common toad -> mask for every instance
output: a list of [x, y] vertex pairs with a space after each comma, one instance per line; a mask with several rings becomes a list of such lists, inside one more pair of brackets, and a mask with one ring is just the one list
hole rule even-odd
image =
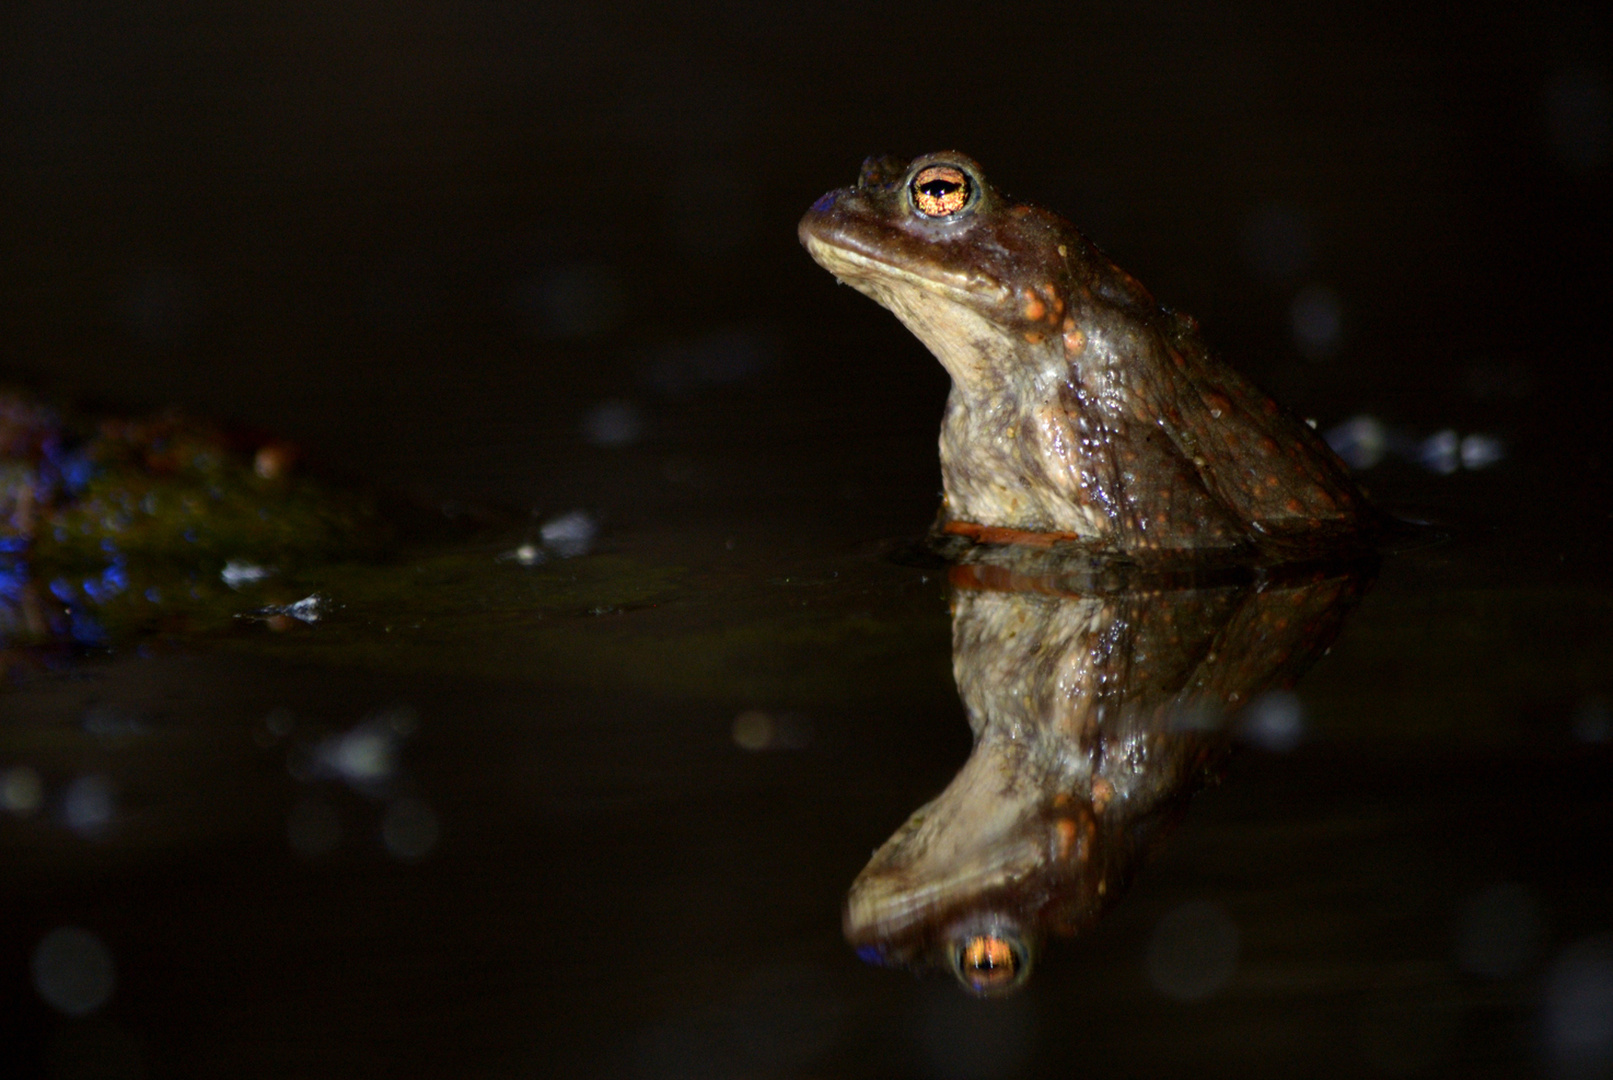
[[1345, 467], [1314, 431], [1206, 350], [1194, 319], [1166, 308], [1071, 225], [1051, 212], [1010, 199], [989, 183], [971, 158], [947, 151], [905, 163], [890, 158], [868, 159], [856, 186], [824, 194], [800, 221], [799, 236], [813, 258], [838, 278], [890, 309], [937, 357], [953, 379], [939, 442], [944, 492], [940, 529], [981, 542], [1075, 543], [1092, 551], [1117, 553], [1214, 549], [1263, 553], [1310, 549], [1362, 533], [1377, 519]]

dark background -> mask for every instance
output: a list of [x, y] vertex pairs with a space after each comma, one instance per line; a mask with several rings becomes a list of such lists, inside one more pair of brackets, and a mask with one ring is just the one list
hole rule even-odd
[[[41, 677], [0, 697], [6, 760], [38, 766], [51, 786], [102, 769], [129, 794], [124, 831], [92, 843], [57, 827], [49, 812], [3, 821], [0, 1047], [37, 1072], [103, 1037], [152, 1075], [793, 1075], [1068, 1075], [1074, 1067], [1116, 1075], [1511, 1075], [1556, 1062], [1538, 1036], [1566, 950], [1599, 941], [1592, 1007], [1609, 1006], [1607, 823], [1609, 248], [1613, 100], [1604, 5], [978, 4], [613, 4], [12, 1], [0, 8], [0, 381], [118, 413], [173, 406], [293, 438], [323, 474], [445, 506], [484, 504], [522, 522], [583, 506], [598, 518], [604, 555], [686, 569], [666, 604], [609, 619], [548, 611], [481, 622], [468, 601], [402, 645], [350, 619], [374, 663], [319, 649], [329, 630], [138, 655]], [[862, 967], [840, 939], [837, 906], [869, 850], [954, 774], [970, 740], [950, 681], [945, 598], [937, 582], [869, 553], [924, 530], [937, 506], [936, 434], [946, 375], [892, 317], [813, 266], [794, 236], [799, 215], [823, 191], [851, 183], [865, 154], [970, 153], [999, 187], [1068, 216], [1166, 303], [1198, 316], [1212, 347], [1322, 427], [1368, 413], [1414, 442], [1444, 428], [1501, 439], [1504, 461], [1443, 477], [1397, 458], [1365, 476], [1381, 504], [1443, 523], [1449, 543], [1393, 555], [1331, 656], [1300, 686], [1315, 736], [1291, 756], [1245, 754], [1101, 929], [1049, 957], [1027, 994], [992, 1012], [941, 985]], [[271, 706], [291, 706], [308, 730], [344, 730], [402, 698], [422, 717], [408, 760], [445, 825], [440, 850], [420, 865], [387, 862], [372, 836], [318, 863], [287, 849], [286, 811], [302, 787], [258, 738]], [[1226, 904], [1246, 933], [1242, 980], [1208, 1003], [1166, 1001], [1144, 981], [1142, 955], [1165, 913], [1204, 896]], [[1504, 979], [1473, 975], [1450, 957], [1454, 912], [1495, 882], [1521, 884], [1546, 915], [1536, 953]], [[99, 933], [118, 963], [118, 994], [96, 1017], [58, 1017], [28, 983], [28, 957], [46, 930], [71, 922]], [[757, 707], [807, 716], [819, 741], [797, 754], [746, 754], [729, 737], [734, 716]], [[472, 585], [518, 607], [525, 579], [490, 546]], [[103, 708], [124, 709], [158, 734], [119, 750], [86, 726]], [[1339, 317], [1326, 341], [1296, 336], [1292, 314], [1307, 297]], [[603, 404], [637, 419], [639, 437], [604, 446], [591, 425]]]
[[[1588, 3], [1463, 7], [1356, 4], [1321, 12], [1283, 4], [991, 5], [681, 4], [402, 3], [9, 3], [0, 26], [0, 371], [57, 393], [126, 408], [176, 403], [300, 439], [318, 459], [380, 484], [523, 505], [595, 493], [602, 478], [629, 484], [622, 512], [656, 498], [653, 461], [585, 450], [575, 426], [592, 403], [616, 397], [646, 403], [651, 434], [746, 454], [835, 455], [850, 433], [891, 432], [890, 450], [923, 474], [945, 378], [888, 316], [831, 283], [797, 248], [793, 223], [818, 193], [851, 182], [864, 154], [957, 148], [977, 157], [1000, 186], [1069, 216], [1168, 304], [1197, 315], [1220, 351], [1297, 408], [1328, 423], [1363, 410], [1423, 433], [1445, 426], [1501, 433], [1514, 449], [1590, 464], [1608, 385], [1610, 91], [1606, 15]], [[1327, 356], [1307, 358], [1289, 331], [1290, 303], [1318, 284], [1340, 301], [1341, 334]], [[781, 476], [736, 476], [738, 487], [785, 482], [810, 500], [815, 474], [780, 462]], [[706, 413], [688, 403], [698, 390], [722, 399]], [[862, 446], [837, 471], [856, 475]]]

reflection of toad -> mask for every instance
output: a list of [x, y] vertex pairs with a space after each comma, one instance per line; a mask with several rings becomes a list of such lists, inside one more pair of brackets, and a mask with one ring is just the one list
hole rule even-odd
[[1214, 775], [1230, 744], [1221, 719], [1267, 689], [1291, 684], [1331, 641], [1365, 584], [1357, 573], [1314, 574], [1299, 580], [1190, 589], [1074, 590], [1068, 578], [1020, 575], [1001, 566], [961, 565], [952, 569], [954, 674], [976, 738], [972, 755], [945, 791], [914, 813], [875, 854], [849, 890], [844, 917], [845, 936], [868, 962], [915, 968], [948, 967], [976, 994], [1003, 992], [1021, 984], [1045, 935], [1070, 935], [1091, 924], [1123, 890], [1154, 842], [1205, 778]]
[[940, 153], [913, 160], [869, 159], [856, 185], [822, 196], [800, 222], [799, 235], [815, 261], [895, 313], [934, 353], [953, 379], [939, 444], [944, 488], [942, 529], [977, 541], [1063, 541], [1103, 552], [1222, 550], [1260, 555], [1306, 553], [1359, 536], [1376, 518], [1343, 465], [1317, 434], [1208, 352], [1192, 319], [1159, 306], [1149, 293], [1057, 214], [1010, 200], [984, 179], [977, 164], [959, 153]]

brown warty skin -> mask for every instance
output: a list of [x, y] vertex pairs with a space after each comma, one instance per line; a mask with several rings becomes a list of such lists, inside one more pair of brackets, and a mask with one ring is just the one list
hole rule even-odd
[[1013, 201], [988, 184], [973, 159], [947, 151], [904, 164], [891, 158], [865, 161], [858, 185], [823, 195], [800, 222], [799, 236], [813, 258], [840, 279], [890, 309], [940, 359], [953, 381], [939, 440], [944, 490], [941, 529], [983, 542], [1074, 543], [1091, 551], [1120, 553], [1203, 550], [1274, 552], [1300, 544], [1312, 549], [1364, 533], [1378, 519], [1336, 456], [1315, 432], [1207, 351], [1193, 319], [1164, 308], [1070, 224], [1046, 210]]

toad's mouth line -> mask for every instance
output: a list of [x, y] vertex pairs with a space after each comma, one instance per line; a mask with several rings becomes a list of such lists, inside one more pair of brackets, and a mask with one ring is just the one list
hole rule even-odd
[[810, 233], [803, 233], [804, 243], [811, 257], [841, 281], [854, 285], [859, 281], [905, 282], [941, 295], [954, 302], [977, 306], [986, 298], [988, 303], [1006, 301], [1009, 290], [999, 282], [979, 275], [951, 274], [931, 276], [868, 253], [848, 244], [838, 243]]

